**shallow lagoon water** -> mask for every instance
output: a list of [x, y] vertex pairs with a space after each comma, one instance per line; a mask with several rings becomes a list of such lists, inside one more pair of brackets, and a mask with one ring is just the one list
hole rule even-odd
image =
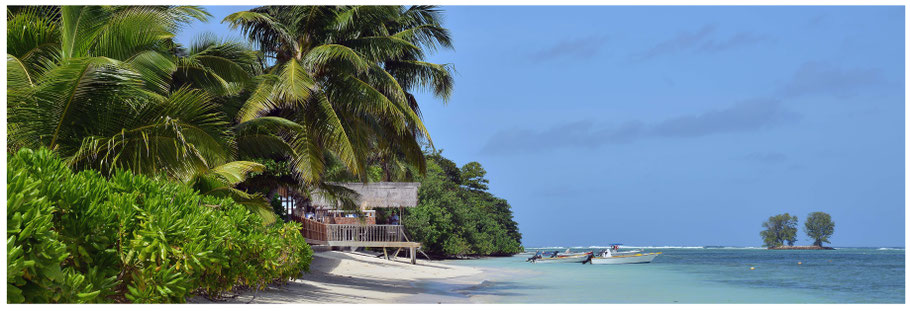
[[[787, 250], [781, 251], [741, 248], [645, 248], [645, 252], [664, 252], [653, 263], [632, 265], [532, 264], [524, 262], [530, 255], [472, 260], [450, 261], [446, 263], [478, 267], [488, 272], [481, 276], [483, 283], [473, 287], [447, 288], [440, 284], [433, 285], [439, 293], [445, 292], [448, 297], [464, 297], [467, 301], [486, 303], [905, 303], [905, 249], [847, 248], [830, 251]], [[581, 252], [589, 249], [577, 248], [572, 252]]]

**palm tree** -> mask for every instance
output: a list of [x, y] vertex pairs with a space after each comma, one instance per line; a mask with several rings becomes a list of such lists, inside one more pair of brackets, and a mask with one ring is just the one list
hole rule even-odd
[[142, 173], [161, 173], [184, 178], [196, 169], [227, 161], [231, 141], [226, 122], [218, 113], [218, 107], [212, 101], [212, 95], [202, 90], [187, 87], [171, 88], [171, 77], [183, 67], [171, 53], [173, 32], [181, 25], [193, 19], [203, 20], [209, 15], [197, 7], [136, 7], [64, 6], [53, 8], [29, 7], [14, 11], [8, 9], [8, 28], [22, 31], [8, 31], [8, 80], [13, 89], [8, 90], [10, 132], [10, 146], [36, 148], [44, 146], [55, 150], [75, 166], [95, 168], [108, 172], [117, 168], [125, 168]]
[[232, 188], [249, 173], [262, 170], [261, 164], [245, 161], [235, 161], [237, 153], [231, 118], [223, 110], [253, 84], [252, 76], [259, 73], [258, 53], [239, 43], [218, 40], [211, 35], [202, 35], [187, 50], [171, 40], [177, 28], [192, 20], [204, 20], [210, 15], [198, 7], [81, 7], [65, 6], [61, 7], [25, 7], [8, 9], [8, 93], [9, 149], [49, 147], [78, 169], [93, 168], [108, 174], [117, 169], [127, 169], [138, 173], [159, 174], [188, 183], [204, 194], [229, 196], [260, 214], [267, 222], [275, 219], [264, 199]]
[[[420, 117], [419, 108], [411, 93], [422, 88], [431, 88], [437, 96], [445, 100], [452, 93], [452, 70], [450, 66], [424, 62], [425, 52], [440, 47], [451, 48], [451, 39], [447, 30], [440, 26], [439, 10], [431, 6], [415, 6], [407, 8], [398, 6], [267, 6], [229, 15], [225, 20], [250, 38], [272, 65], [257, 77], [258, 85], [237, 113], [238, 145], [247, 145], [246, 137], [254, 137], [259, 144], [267, 140], [273, 150], [282, 150], [301, 180], [310, 185], [318, 185], [322, 180], [328, 158], [337, 157], [353, 173], [365, 178], [364, 172], [370, 153], [378, 148], [395, 150], [421, 170], [426, 170], [421, 143], [433, 145]], [[251, 149], [240, 147], [241, 153]]]
[[68, 6], [60, 7], [8, 7], [8, 149], [50, 147], [77, 169], [95, 168], [106, 174], [118, 169], [168, 177], [191, 184], [202, 193], [228, 195], [253, 207], [268, 209], [263, 198], [234, 190], [249, 173], [263, 170], [261, 165], [247, 160], [263, 157], [289, 158], [298, 177], [308, 185], [333, 192], [323, 179], [327, 160], [338, 159], [349, 171], [363, 179], [366, 164], [392, 160], [425, 169], [420, 144], [432, 144], [420, 118], [420, 111], [412, 93], [425, 87], [445, 101], [452, 90], [451, 66], [423, 62], [424, 51], [452, 47], [448, 31], [440, 26], [438, 10], [428, 6], [400, 7], [265, 7], [231, 15], [226, 20], [239, 27], [261, 48], [256, 52], [243, 44], [219, 40], [212, 35], [202, 35], [186, 49], [172, 41], [175, 32], [192, 20], [207, 20], [209, 14], [194, 6]]

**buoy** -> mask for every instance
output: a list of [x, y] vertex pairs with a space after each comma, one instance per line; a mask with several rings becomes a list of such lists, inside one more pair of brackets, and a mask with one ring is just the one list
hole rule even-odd
[[755, 270], [755, 267], [750, 267], [750, 270]]
[[798, 262], [798, 265], [801, 265], [802, 263], [803, 262]]

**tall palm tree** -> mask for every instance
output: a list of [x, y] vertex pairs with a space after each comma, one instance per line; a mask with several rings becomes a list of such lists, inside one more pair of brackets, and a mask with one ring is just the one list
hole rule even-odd
[[225, 19], [232, 27], [238, 28], [254, 42], [272, 65], [257, 77], [258, 85], [237, 113], [238, 146], [248, 145], [245, 137], [254, 137], [261, 144], [267, 135], [273, 151], [280, 149], [293, 165], [294, 170], [305, 183], [315, 185], [321, 182], [328, 157], [338, 157], [352, 173], [362, 176], [370, 153], [378, 148], [393, 149], [422, 170], [426, 169], [420, 143], [433, 144], [421, 120], [420, 111], [412, 92], [425, 88], [432, 89], [435, 95], [445, 100], [451, 95], [452, 81], [452, 67], [423, 61], [426, 51], [452, 47], [449, 32], [441, 26], [438, 9], [431, 6], [402, 7], [398, 6], [267, 6], [232, 14]]
[[142, 173], [164, 174], [185, 180], [199, 171], [226, 163], [232, 158], [233, 140], [229, 121], [220, 111], [216, 96], [230, 94], [251, 79], [245, 68], [256, 58], [252, 51], [239, 49], [232, 44], [204, 41], [185, 55], [174, 55], [178, 48], [171, 39], [178, 28], [192, 20], [204, 20], [210, 15], [199, 8], [190, 6], [142, 7], [63, 6], [59, 7], [27, 7], [8, 11], [8, 56], [9, 148], [30, 147], [47, 147], [55, 150], [76, 167], [101, 169], [104, 173], [121, 167]]

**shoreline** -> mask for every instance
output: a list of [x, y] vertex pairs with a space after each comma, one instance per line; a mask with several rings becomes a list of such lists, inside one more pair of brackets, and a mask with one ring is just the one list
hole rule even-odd
[[836, 249], [832, 247], [820, 246], [812, 245], [810, 246], [781, 246], [769, 247], [766, 249], [773, 250], [834, 250]]
[[373, 303], [381, 304], [392, 303], [471, 303], [470, 296], [457, 294], [458, 289], [482, 285], [485, 272], [481, 269], [418, 259], [417, 265], [411, 265], [407, 259], [386, 260], [367, 253], [355, 252], [325, 251], [314, 253], [309, 272], [283, 285], [256, 292], [247, 290], [233, 293], [233, 297], [218, 301], [212, 301], [198, 296], [187, 299], [188, 303]]
[[[539, 271], [514, 268], [492, 267], [469, 267], [481, 271], [481, 273], [448, 279], [434, 279], [422, 281], [418, 285], [421, 289], [420, 293], [406, 297], [401, 303], [434, 304], [456, 303], [463, 304], [481, 304], [498, 303], [498, 297], [505, 295], [514, 295], [507, 292], [509, 288], [508, 284], [513, 284], [517, 280], [541, 275]], [[489, 259], [492, 257], [483, 257], [479, 259]], [[450, 260], [454, 262], [463, 260]]]
[[[246, 291], [232, 294], [234, 298], [214, 302], [195, 297], [190, 303], [361, 303], [384, 304], [389, 303], [416, 304], [583, 303], [893, 303], [904, 298], [884, 291], [868, 291], [862, 297], [851, 294], [865, 288], [855, 286], [836, 291], [820, 290], [830, 280], [836, 280], [831, 271], [856, 268], [848, 264], [854, 256], [865, 256], [871, 250], [847, 250], [843, 252], [793, 252], [776, 259], [746, 250], [719, 250], [738, 255], [735, 263], [717, 266], [711, 262], [700, 262], [694, 265], [687, 260], [712, 252], [703, 250], [680, 250], [659, 262], [646, 265], [593, 266], [572, 264], [532, 266], [524, 263], [522, 258], [489, 258], [475, 264], [474, 260], [418, 261], [419, 265], [412, 265], [404, 258], [390, 262], [369, 253], [319, 252], [315, 254], [310, 273], [285, 285], [258, 292]], [[813, 286], [793, 286], [787, 281], [795, 275], [814, 279]], [[773, 287], [756, 285], [755, 281], [768, 282], [785, 282]], [[879, 286], [903, 286], [885, 278]], [[609, 279], [624, 279], [624, 283], [604, 282]], [[767, 301], [767, 297], [776, 297], [774, 302]], [[748, 269], [753, 264], [757, 269]]]

